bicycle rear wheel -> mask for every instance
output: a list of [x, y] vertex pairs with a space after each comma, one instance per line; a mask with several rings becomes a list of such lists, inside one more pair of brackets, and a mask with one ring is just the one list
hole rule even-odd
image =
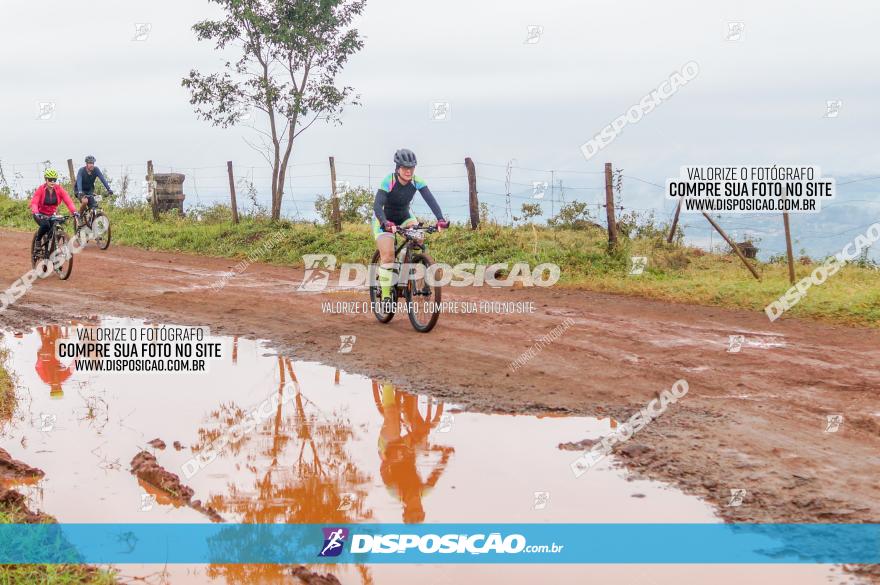
[[57, 249], [59, 251], [58, 258], [64, 261], [54, 267], [57, 274], [61, 280], [67, 280], [70, 276], [72, 272], [73, 262], [74, 259], [67, 245], [68, 241], [65, 233], [59, 229], [55, 234], [53, 239], [52, 250], [50, 250], [50, 259], [52, 255]]
[[377, 250], [373, 256], [368, 271], [369, 293], [372, 311], [377, 320], [382, 323], [387, 323], [391, 321], [395, 315], [396, 299], [396, 287], [392, 287], [392, 304], [388, 313], [381, 311], [381, 288], [378, 281], [377, 267], [379, 266], [380, 258], [379, 252]]
[[[429, 254], [416, 254], [412, 256], [412, 265], [422, 265], [424, 269], [417, 269], [415, 274], [411, 274], [407, 280], [406, 290], [408, 311], [408, 316], [412, 326], [419, 332], [426, 333], [432, 330], [439, 319], [442, 287], [429, 284], [427, 277], [429, 268], [435, 263]], [[440, 278], [435, 274], [433, 278]]]

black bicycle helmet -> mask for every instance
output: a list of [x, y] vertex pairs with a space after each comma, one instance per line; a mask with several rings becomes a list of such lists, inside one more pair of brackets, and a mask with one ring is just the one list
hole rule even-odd
[[96, 161], [96, 159], [94, 156], [90, 155], [89, 155], [85, 157], [85, 163], [87, 164], [92, 163], [93, 165]]
[[414, 152], [408, 149], [398, 149], [394, 155], [394, 162], [397, 167], [401, 167], [414, 168], [417, 164], [417, 158]]

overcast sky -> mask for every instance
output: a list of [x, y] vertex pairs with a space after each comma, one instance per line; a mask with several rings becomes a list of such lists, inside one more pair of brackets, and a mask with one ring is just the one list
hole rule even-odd
[[[375, 187], [379, 176], [389, 173], [392, 151], [406, 145], [418, 153], [422, 174], [453, 218], [465, 215], [464, 156], [476, 159], [479, 189], [497, 217], [504, 219], [505, 163], [515, 159], [511, 190], [515, 209], [531, 195], [533, 181], [562, 179], [566, 199], [600, 202], [602, 162], [611, 161], [630, 178], [624, 180], [624, 206], [670, 213], [658, 188], [635, 179], [661, 184], [684, 164], [813, 164], [840, 181], [880, 175], [877, 65], [880, 60], [876, 31], [880, 6], [868, 0], [810, 4], [799, 2], [594, 2], [551, 0], [527, 2], [369, 0], [358, 25], [366, 45], [348, 64], [343, 79], [360, 93], [362, 106], [347, 108], [342, 127], [312, 126], [295, 145], [293, 196], [284, 211], [309, 216], [315, 194], [328, 191], [327, 156], [336, 156], [342, 179]], [[0, 30], [3, 67], [0, 154], [6, 173], [18, 172], [20, 184], [32, 188], [41, 161], [50, 160], [57, 166], [91, 152], [114, 179], [126, 168], [140, 179], [148, 158], [161, 170], [183, 169], [188, 203], [226, 198], [224, 162], [232, 159], [242, 175], [253, 170], [256, 183], [268, 174], [260, 157], [243, 142], [254, 133], [247, 128], [217, 129], [195, 118], [180, 80], [190, 68], [217, 71], [221, 62], [210, 43], [197, 43], [191, 25], [218, 14], [216, 6], [202, 0], [134, 2], [44, 0], [37, 2], [5, 1]], [[626, 130], [596, 157], [586, 162], [578, 147], [691, 59], [700, 64], [700, 74], [665, 103]], [[811, 233], [856, 228], [877, 219], [877, 181], [861, 181], [841, 188], [837, 211], [822, 218], [796, 218], [796, 226]], [[431, 102], [449, 101], [449, 120], [431, 120]], [[730, 21], [744, 24], [740, 40], [727, 40]], [[55, 103], [50, 120], [38, 119], [40, 101]], [[689, 217], [693, 238], [709, 236], [703, 225]], [[828, 100], [841, 100], [839, 116], [825, 117]], [[529, 25], [543, 27], [537, 43], [526, 42]], [[135, 40], [137, 22], [150, 24], [146, 40]], [[735, 223], [753, 225], [750, 217]]]

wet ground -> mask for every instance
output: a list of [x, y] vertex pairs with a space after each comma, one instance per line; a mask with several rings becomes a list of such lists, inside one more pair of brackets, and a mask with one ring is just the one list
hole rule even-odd
[[[79, 372], [54, 356], [57, 340], [74, 337], [76, 327], [143, 324], [129, 319], [104, 318], [4, 333], [2, 344], [10, 351], [9, 363], [19, 382], [19, 410], [0, 430], [0, 447], [46, 473], [43, 479], [16, 484], [32, 507], [51, 513], [61, 522], [199, 523], [212, 521], [205, 514], [170, 497], [129, 473], [131, 458], [144, 449], [195, 491], [194, 495], [226, 521], [270, 523], [433, 522], [722, 522], [712, 504], [660, 482], [634, 479], [610, 458], [577, 480], [569, 467], [579, 453], [559, 449], [557, 445], [602, 436], [614, 425], [610, 418], [482, 414], [418, 394], [418, 388], [401, 388], [391, 382], [346, 373], [332, 367], [275, 353], [266, 343], [241, 338], [221, 337], [227, 358], [210, 364], [208, 373], [141, 375]], [[739, 583], [745, 580], [779, 583], [824, 583], [845, 581], [839, 569], [823, 566], [662, 566], [444, 567], [386, 566], [318, 568], [319, 572], [332, 571], [344, 583], [447, 583], [451, 580], [488, 583], [578, 582], [631, 583]], [[157, 583], [295, 583], [285, 567], [257, 566], [166, 567], [122, 566], [126, 581]], [[296, 388], [292, 399], [283, 402], [252, 431], [224, 447], [216, 459], [190, 476], [184, 466], [253, 409], [280, 393], [287, 383]], [[164, 449], [149, 445], [156, 438], [165, 443]]]
[[[63, 282], [55, 278], [38, 281], [31, 291], [0, 315], [0, 325], [10, 330], [91, 317], [95, 312], [207, 327], [216, 333], [271, 339], [272, 348], [298, 359], [334, 363], [349, 372], [380, 378], [392, 373], [396, 383], [478, 412], [540, 415], [549, 413], [626, 419], [674, 381], [685, 377], [691, 388], [686, 398], [630, 441], [638, 449], [625, 453], [621, 463], [638, 476], [665, 482], [712, 504], [724, 520], [740, 522], [880, 522], [880, 367], [880, 330], [840, 326], [784, 317], [771, 324], [763, 312], [677, 304], [629, 296], [603, 294], [574, 287], [492, 289], [488, 287], [444, 290], [443, 299], [468, 303], [491, 301], [532, 303], [532, 313], [445, 313], [430, 335], [415, 334], [406, 319], [397, 318], [386, 326], [364, 313], [331, 314], [323, 311], [324, 302], [366, 300], [364, 291], [300, 293], [303, 269], [254, 263], [241, 273], [237, 260], [113, 246], [105, 253], [91, 247], [78, 256], [72, 278]], [[28, 269], [30, 233], [3, 230], [0, 240], [0, 279], [6, 287]], [[509, 366], [565, 321], [570, 327], [524, 366], [511, 373]], [[731, 489], [746, 490], [743, 506], [727, 507]], [[351, 353], [339, 353], [340, 336], [357, 336]], [[731, 351], [731, 337], [742, 338], [738, 351]], [[829, 417], [845, 421], [829, 432]]]

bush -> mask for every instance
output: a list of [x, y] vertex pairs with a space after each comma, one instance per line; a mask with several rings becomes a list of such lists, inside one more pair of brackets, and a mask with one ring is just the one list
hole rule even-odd
[[513, 216], [513, 220], [519, 222], [530, 223], [531, 219], [541, 216], [543, 212], [540, 203], [523, 203], [521, 207], [521, 217]]
[[[345, 191], [338, 195], [341, 219], [342, 223], [365, 223], [370, 221], [373, 215], [373, 209], [374, 195], [367, 188], [360, 186]], [[315, 209], [322, 221], [327, 224], [332, 223], [332, 198], [318, 195], [315, 202]]]
[[642, 239], [653, 240], [667, 238], [668, 226], [664, 224], [658, 224], [653, 211], [641, 214], [634, 210], [627, 213], [621, 214], [617, 222], [618, 232], [623, 236], [630, 239]]
[[559, 229], [570, 229], [579, 230], [588, 229], [592, 227], [601, 227], [596, 221], [589, 211], [588, 204], [577, 201], [572, 201], [561, 206], [558, 214], [548, 219], [547, 223], [551, 227]]

